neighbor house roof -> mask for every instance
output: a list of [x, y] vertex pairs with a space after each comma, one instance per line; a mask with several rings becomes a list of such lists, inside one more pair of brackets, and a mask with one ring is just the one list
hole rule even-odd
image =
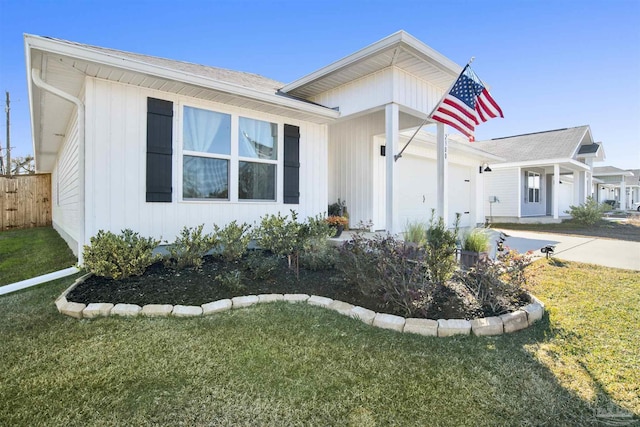
[[634, 176], [633, 172], [615, 167], [611, 166], [604, 166], [600, 167], [593, 167], [593, 176], [614, 176], [618, 175], [623, 176]]
[[507, 164], [528, 161], [541, 161], [557, 159], [573, 159], [579, 152], [582, 146], [586, 146], [590, 150], [601, 148], [599, 144], [593, 144], [589, 125], [560, 129], [493, 139], [474, 142], [477, 148], [490, 152], [506, 159]]
[[629, 184], [630, 185], [640, 185], [640, 169], [635, 169], [633, 170], [627, 170], [627, 172], [629, 172], [633, 173], [633, 176], [626, 176], [625, 179], [625, 183]]

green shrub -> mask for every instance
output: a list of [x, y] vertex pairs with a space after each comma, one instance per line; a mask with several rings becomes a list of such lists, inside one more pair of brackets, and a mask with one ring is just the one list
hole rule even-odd
[[313, 237], [304, 242], [300, 253], [299, 260], [301, 266], [312, 271], [325, 270], [333, 268], [335, 265], [338, 253], [337, 249], [329, 243], [326, 237]]
[[300, 236], [303, 225], [297, 222], [297, 213], [291, 210], [291, 220], [286, 216], [281, 216], [280, 213], [276, 214], [268, 214], [261, 218], [260, 224], [258, 228], [255, 232], [256, 241], [259, 247], [280, 256], [291, 256], [300, 246]]
[[203, 234], [203, 224], [194, 228], [184, 227], [174, 242], [168, 246], [169, 255], [165, 257], [164, 263], [168, 268], [181, 269], [189, 267], [201, 268], [204, 255], [215, 245], [211, 234]]
[[299, 237], [300, 241], [300, 245], [304, 245], [306, 240], [313, 239], [325, 239], [331, 236], [335, 233], [335, 230], [323, 215], [318, 215], [314, 217], [308, 217], [301, 229], [301, 234]]
[[91, 237], [89, 246], [85, 245], [83, 249], [84, 267], [94, 275], [120, 280], [132, 276], [142, 275], [148, 267], [159, 259], [159, 255], [153, 255], [152, 251], [161, 241], [143, 237], [129, 229], [124, 229], [119, 236], [107, 231], [99, 230], [96, 236]]
[[409, 243], [413, 243], [422, 246], [426, 243], [426, 237], [427, 229], [425, 224], [421, 222], [413, 222], [407, 224], [403, 236], [405, 242]]
[[261, 280], [265, 281], [272, 278], [274, 274], [280, 267], [282, 262], [282, 258], [268, 253], [262, 250], [251, 250], [245, 260], [245, 266], [251, 277], [255, 280]]
[[571, 215], [574, 221], [585, 226], [592, 226], [596, 224], [601, 220], [604, 213], [608, 210], [603, 204], [599, 204], [593, 197], [589, 196], [586, 201], [586, 202], [578, 206], [570, 206], [570, 210], [564, 212]]
[[411, 247], [389, 235], [385, 236], [376, 236], [370, 239], [365, 238], [360, 232], [356, 232], [351, 240], [343, 244], [339, 251], [339, 255], [336, 267], [343, 275], [348, 284], [357, 288], [362, 294], [375, 298], [382, 298], [383, 302], [392, 307], [396, 307], [407, 317], [420, 317], [425, 315], [431, 306], [436, 285], [430, 278], [429, 272], [423, 260], [426, 255], [426, 250], [422, 247]]
[[456, 245], [459, 226], [460, 215], [457, 213], [453, 231], [447, 228], [442, 217], [435, 218], [435, 210], [432, 210], [432, 214], [426, 234], [427, 239], [426, 250], [427, 248], [425, 261], [428, 267], [432, 280], [439, 284], [443, 284], [450, 278], [457, 267], [456, 258]]
[[475, 228], [464, 235], [462, 249], [466, 251], [479, 252], [485, 252], [489, 247], [489, 235], [486, 229], [480, 228]]
[[248, 246], [251, 240], [251, 236], [248, 232], [251, 226], [245, 223], [239, 224], [234, 220], [223, 228], [222, 229], [215, 225], [214, 226], [214, 242], [220, 249], [219, 253], [226, 262], [234, 262], [240, 260], [248, 250]]
[[216, 280], [218, 284], [224, 287], [230, 291], [236, 293], [241, 293], [245, 290], [245, 286], [242, 280], [242, 275], [241, 271], [237, 270], [230, 270], [222, 273], [216, 276]]

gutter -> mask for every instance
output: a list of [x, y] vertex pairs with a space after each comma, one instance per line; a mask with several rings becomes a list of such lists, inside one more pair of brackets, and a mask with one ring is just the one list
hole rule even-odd
[[[80, 216], [80, 233], [78, 241], [78, 264], [82, 265], [83, 261], [82, 252], [82, 246], [85, 242], [85, 147], [85, 106], [81, 100], [70, 94], [43, 81], [40, 76], [41, 71], [36, 68], [31, 68], [31, 79], [36, 86], [41, 89], [66, 100], [76, 105], [78, 117], [78, 161], [79, 165], [78, 170], [79, 192]], [[44, 59], [46, 62], [46, 55]]]
[[18, 282], [0, 287], [0, 295], [6, 294], [44, 283], [69, 276], [75, 274], [81, 270], [75, 267], [71, 267], [66, 269], [54, 272]]

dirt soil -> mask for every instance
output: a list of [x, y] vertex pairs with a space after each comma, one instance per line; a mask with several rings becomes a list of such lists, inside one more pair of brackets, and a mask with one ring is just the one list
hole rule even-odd
[[[363, 295], [344, 281], [338, 271], [334, 270], [311, 271], [300, 268], [298, 279], [294, 270], [289, 269], [284, 259], [266, 279], [253, 278], [251, 273], [242, 262], [231, 264], [206, 256], [205, 261], [201, 269], [190, 268], [176, 271], [164, 267], [162, 263], [157, 263], [148, 268], [143, 276], [133, 277], [118, 281], [93, 275], [78, 286], [67, 295], [67, 300], [82, 303], [128, 303], [143, 306], [147, 304], [200, 305], [222, 299], [245, 295], [299, 293], [322, 296], [346, 302], [380, 312], [395, 314], [406, 317], [406, 313], [384, 303], [382, 299]], [[434, 297], [434, 302], [425, 317], [433, 319], [446, 318], [460, 318], [471, 319], [487, 315], [480, 308], [473, 304], [460, 286], [440, 286]], [[241, 284], [225, 286], [218, 276], [235, 271], [241, 271]], [[525, 297], [519, 305], [528, 303]]]

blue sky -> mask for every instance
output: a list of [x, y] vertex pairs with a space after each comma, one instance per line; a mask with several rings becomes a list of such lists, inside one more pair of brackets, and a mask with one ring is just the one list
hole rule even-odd
[[[365, 1], [361, 0], [291, 1], [170, 1], [164, 0], [64, 1], [0, 0], [0, 89], [11, 93], [11, 139], [14, 157], [31, 153], [31, 146], [23, 33], [55, 37], [78, 42], [259, 74], [288, 83], [402, 29], [462, 66], [474, 55], [473, 69], [491, 88], [491, 93], [504, 110], [505, 118], [492, 120], [478, 127], [475, 134], [478, 140], [589, 124], [595, 139], [604, 143], [607, 160], [600, 164], [640, 169], [640, 0], [560, 1], [460, 1]], [[5, 119], [0, 120], [0, 146], [6, 147]]]

